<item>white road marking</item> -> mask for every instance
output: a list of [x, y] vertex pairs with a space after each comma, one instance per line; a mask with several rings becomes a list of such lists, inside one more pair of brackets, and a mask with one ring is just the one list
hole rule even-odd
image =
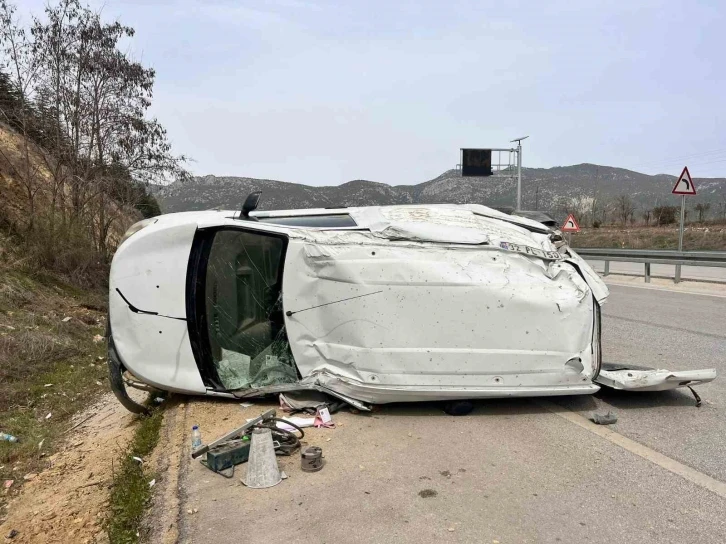
[[726, 499], [726, 483], [722, 482], [656, 451], [607, 428], [593, 423], [581, 415], [548, 401], [540, 400], [533, 401], [560, 417], [572, 423], [621, 447], [626, 450], [643, 458], [674, 474], [678, 475], [693, 483], [714, 493], [721, 497]]

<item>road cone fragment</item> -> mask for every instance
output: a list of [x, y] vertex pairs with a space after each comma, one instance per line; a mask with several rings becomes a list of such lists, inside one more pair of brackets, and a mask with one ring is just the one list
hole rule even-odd
[[258, 489], [271, 487], [277, 485], [281, 480], [281, 474], [277, 462], [270, 428], [258, 428], [253, 430], [248, 463], [247, 464], [247, 471], [242, 483], [248, 487]]

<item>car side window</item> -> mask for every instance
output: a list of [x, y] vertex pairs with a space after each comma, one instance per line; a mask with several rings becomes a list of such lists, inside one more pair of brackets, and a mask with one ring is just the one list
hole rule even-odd
[[295, 382], [297, 377], [284, 328], [281, 299], [282, 265], [284, 242], [278, 237], [238, 230], [223, 230], [216, 233], [209, 256], [206, 273], [205, 296], [207, 331], [214, 364], [221, 383], [225, 389], [232, 390]]

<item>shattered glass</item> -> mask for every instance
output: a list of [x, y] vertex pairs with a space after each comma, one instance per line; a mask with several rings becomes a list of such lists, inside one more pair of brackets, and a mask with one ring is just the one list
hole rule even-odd
[[209, 257], [205, 290], [208, 333], [212, 356], [221, 384], [225, 389], [234, 390], [297, 382], [298, 378], [284, 326], [281, 291], [281, 264], [283, 253], [283, 241], [277, 237], [240, 231], [220, 231], [215, 237]]

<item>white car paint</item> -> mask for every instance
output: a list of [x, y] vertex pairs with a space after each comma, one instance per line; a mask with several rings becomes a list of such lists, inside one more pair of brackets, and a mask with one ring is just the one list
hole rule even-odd
[[679, 387], [694, 386], [709, 382], [715, 379], [717, 374], [715, 369], [707, 369], [688, 371], [671, 371], [666, 369], [644, 370], [627, 369], [621, 370], [606, 370], [602, 369], [598, 378], [598, 382], [609, 387], [620, 390], [648, 392], [670, 390]]
[[[532, 220], [511, 216], [477, 205], [375, 207], [323, 210], [256, 212], [252, 216], [267, 217], [351, 214], [358, 227], [320, 229], [292, 227], [239, 219], [238, 212], [221, 211], [191, 212], [165, 215], [132, 235], [117, 250], [110, 273], [110, 323], [115, 349], [123, 365], [142, 381], [162, 389], [185, 393], [233, 396], [230, 392], [210, 389], [203, 381], [190, 341], [187, 320], [187, 270], [194, 236], [198, 229], [234, 228], [284, 235], [288, 240], [282, 288], [286, 330], [302, 386], [321, 387], [339, 396], [371, 403], [462, 398], [588, 394], [600, 389], [593, 381], [599, 367], [599, 334], [596, 315], [608, 294], [607, 287], [587, 263], [565, 245], [552, 243], [549, 229]], [[621, 383], [617, 375], [607, 385]]]

